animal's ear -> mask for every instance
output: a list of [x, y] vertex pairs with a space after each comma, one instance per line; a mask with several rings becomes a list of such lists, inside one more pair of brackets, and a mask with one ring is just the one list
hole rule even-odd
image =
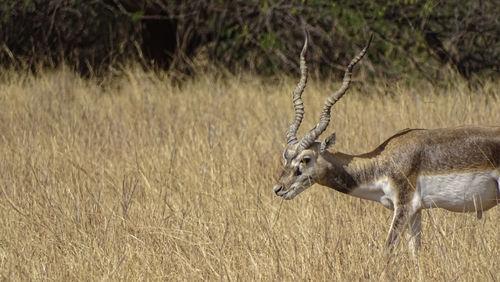
[[320, 149], [320, 153], [322, 153], [327, 150], [335, 144], [336, 138], [336, 133], [333, 133], [324, 140], [321, 144]]

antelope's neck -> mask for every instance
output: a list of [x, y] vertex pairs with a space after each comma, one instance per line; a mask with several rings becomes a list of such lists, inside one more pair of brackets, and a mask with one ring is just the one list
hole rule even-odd
[[378, 160], [376, 156], [371, 157], [350, 155], [338, 152], [334, 153], [327, 153], [324, 157], [328, 164], [325, 174], [318, 182], [318, 184], [329, 187], [343, 193], [348, 194], [361, 185], [377, 181], [380, 168], [377, 169]]

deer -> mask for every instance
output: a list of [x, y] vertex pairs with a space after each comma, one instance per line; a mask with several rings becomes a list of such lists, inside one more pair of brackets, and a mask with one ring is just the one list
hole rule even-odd
[[410, 236], [408, 243], [411, 253], [416, 256], [421, 245], [422, 227], [422, 209], [440, 208], [455, 212], [476, 212], [479, 220], [483, 213], [500, 203], [500, 126], [463, 126], [452, 128], [428, 129], [405, 129], [391, 136], [370, 152], [354, 155], [336, 151], [334, 147], [336, 139], [334, 132], [321, 141], [317, 140], [327, 128], [330, 122], [332, 108], [338, 100], [342, 98], [350, 86], [353, 67], [365, 56], [372, 40], [372, 34], [362, 50], [346, 67], [341, 87], [327, 98], [322, 109], [319, 122], [299, 140], [297, 133], [305, 113], [304, 104], [301, 97], [307, 83], [308, 72], [305, 57], [308, 46], [308, 37], [306, 33], [304, 44], [300, 55], [300, 79], [293, 93], [294, 119], [286, 132], [286, 145], [283, 155], [284, 167], [273, 189], [276, 195], [289, 201], [314, 184], [318, 184], [348, 195], [377, 202], [394, 212], [385, 244], [391, 253], [395, 243], [402, 232], [409, 229]]

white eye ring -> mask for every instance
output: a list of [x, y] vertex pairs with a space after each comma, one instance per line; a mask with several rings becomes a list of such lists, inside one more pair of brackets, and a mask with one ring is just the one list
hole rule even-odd
[[302, 163], [307, 165], [311, 160], [311, 158], [309, 157], [304, 157], [301, 162], [302, 162]]

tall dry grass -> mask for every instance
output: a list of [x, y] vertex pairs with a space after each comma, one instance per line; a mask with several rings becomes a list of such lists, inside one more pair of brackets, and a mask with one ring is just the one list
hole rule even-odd
[[[0, 276], [7, 280], [287, 280], [463, 280], [500, 280], [500, 207], [493, 208], [479, 220], [472, 214], [459, 214], [438, 210], [424, 212], [422, 251], [418, 262], [412, 260], [402, 243], [391, 257], [384, 250], [384, 242], [392, 213], [375, 203], [350, 197], [316, 185], [292, 201], [282, 202], [272, 191], [284, 144], [284, 132], [293, 116], [290, 97], [296, 79], [285, 78], [267, 81], [248, 75], [220, 79], [207, 73], [179, 86], [168, 82], [168, 76], [130, 69], [124, 76], [104, 83], [83, 79], [63, 69], [34, 76], [10, 72], [1, 75], [0, 92]], [[410, 87], [399, 84], [365, 85], [357, 81], [346, 97], [335, 106], [332, 129], [338, 132], [337, 149], [353, 153], [368, 151], [396, 131], [408, 127], [436, 128], [464, 124], [500, 124], [499, 84], [490, 82], [473, 91], [457, 80], [447, 88], [437, 89], [423, 83]], [[305, 94], [306, 116], [300, 134], [313, 126], [325, 98], [340, 83], [310, 81]]]

